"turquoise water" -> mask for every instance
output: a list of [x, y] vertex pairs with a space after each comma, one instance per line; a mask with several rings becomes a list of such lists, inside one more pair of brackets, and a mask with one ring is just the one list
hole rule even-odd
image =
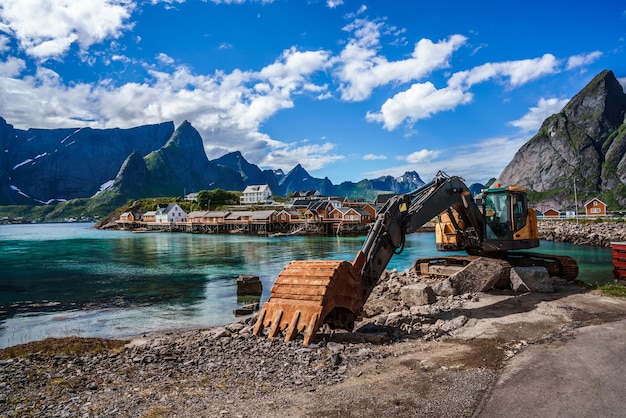
[[[38, 224], [34, 225], [0, 225], [0, 348], [43, 338], [76, 335], [87, 337], [127, 338], [150, 332], [220, 325], [235, 320], [232, 312], [239, 304], [236, 295], [236, 278], [242, 274], [257, 274], [263, 282], [263, 300], [267, 299], [273, 281], [290, 260], [321, 259], [351, 260], [362, 245], [364, 237], [307, 237], [295, 236], [268, 238], [243, 235], [224, 235], [152, 233], [135, 234], [130, 232], [94, 230], [90, 224]], [[581, 279], [590, 282], [611, 281], [611, 250], [603, 248], [575, 246], [561, 243], [542, 242], [541, 251], [573, 256], [580, 263]], [[417, 258], [440, 255], [435, 249], [434, 233], [408, 235], [405, 251], [391, 259], [388, 269], [406, 270]]]

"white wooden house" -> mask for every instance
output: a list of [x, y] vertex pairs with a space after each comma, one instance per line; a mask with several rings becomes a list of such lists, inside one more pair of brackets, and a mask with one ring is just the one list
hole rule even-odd
[[248, 205], [262, 203], [268, 203], [272, 202], [272, 192], [268, 184], [263, 185], [255, 185], [247, 186], [242, 195], [240, 201], [241, 204]]
[[177, 203], [173, 203], [166, 205], [160, 205], [157, 211], [156, 210], [155, 221], [158, 223], [186, 222], [187, 218], [187, 215]]

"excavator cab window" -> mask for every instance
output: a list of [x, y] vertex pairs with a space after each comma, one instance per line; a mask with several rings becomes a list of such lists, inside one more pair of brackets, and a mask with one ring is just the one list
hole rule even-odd
[[499, 239], [508, 238], [511, 236], [508, 197], [508, 193], [496, 192], [494, 193], [488, 193], [485, 195], [484, 206], [484, 212], [486, 223], [486, 235], [488, 239]]
[[513, 231], [517, 232], [521, 229], [526, 226], [528, 209], [526, 195], [522, 193], [513, 192], [511, 195], [511, 202], [513, 217]]

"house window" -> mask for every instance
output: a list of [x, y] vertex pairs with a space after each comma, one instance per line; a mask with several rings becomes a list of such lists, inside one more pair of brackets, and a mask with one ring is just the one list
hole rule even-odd
[[600, 208], [591, 208], [591, 213], [601, 213], [601, 212]]

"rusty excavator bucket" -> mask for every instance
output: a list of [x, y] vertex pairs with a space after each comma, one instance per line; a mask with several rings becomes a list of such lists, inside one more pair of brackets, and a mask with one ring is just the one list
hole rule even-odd
[[280, 330], [286, 330], [285, 342], [293, 340], [299, 332], [304, 332], [304, 346], [309, 345], [321, 325], [326, 322], [332, 327], [352, 329], [355, 319], [360, 312], [363, 305], [363, 297], [361, 273], [349, 261], [331, 261], [315, 260], [313, 261], [292, 261], [284, 269], [276, 280], [269, 298], [263, 305], [253, 330], [254, 335], [262, 334], [264, 327], [270, 327], [268, 336], [273, 339]]

